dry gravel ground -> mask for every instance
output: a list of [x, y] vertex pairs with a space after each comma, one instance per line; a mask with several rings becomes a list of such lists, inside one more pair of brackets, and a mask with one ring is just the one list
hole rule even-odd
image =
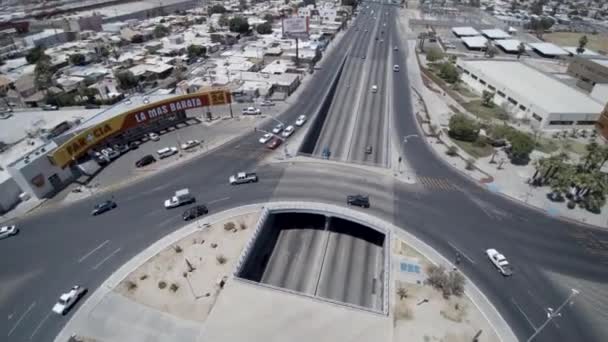
[[[416, 284], [398, 279], [406, 279], [395, 271], [395, 276], [393, 304], [393, 313], [394, 328], [393, 341], [415, 341], [428, 342], [432, 341], [453, 342], [470, 342], [481, 329], [480, 342], [499, 342], [500, 340], [483, 315], [466, 295], [461, 297], [452, 296], [447, 300], [443, 298], [442, 293], [428, 285]], [[424, 270], [431, 262], [402, 241], [396, 240], [393, 246], [394, 260], [403, 257], [418, 262]], [[407, 291], [406, 298], [400, 298], [398, 291], [401, 287]]]
[[[115, 289], [115, 291], [136, 302], [184, 319], [194, 321], [204, 321], [207, 317], [221, 290], [219, 283], [224, 277], [228, 277], [231, 273], [243, 248], [250, 237], [258, 220], [259, 214], [245, 214], [210, 226], [194, 233], [173, 244], [143, 264], [122, 281]], [[231, 230], [226, 230], [224, 225], [233, 221], [235, 228]]]

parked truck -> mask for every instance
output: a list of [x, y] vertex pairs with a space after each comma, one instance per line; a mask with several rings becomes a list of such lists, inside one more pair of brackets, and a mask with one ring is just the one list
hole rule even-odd
[[186, 204], [194, 203], [196, 201], [193, 195], [191, 195], [188, 189], [183, 189], [176, 191], [174, 196], [166, 200], [165, 199], [164, 206], [168, 209], [173, 208]]

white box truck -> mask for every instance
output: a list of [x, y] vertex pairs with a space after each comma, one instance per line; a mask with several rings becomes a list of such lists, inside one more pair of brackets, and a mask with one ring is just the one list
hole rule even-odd
[[194, 203], [195, 202], [195, 198], [190, 193], [188, 189], [186, 188], [187, 189], [182, 189], [175, 192], [175, 195], [165, 201], [164, 204], [165, 208], [170, 209], [168, 208], [173, 208], [186, 204]]

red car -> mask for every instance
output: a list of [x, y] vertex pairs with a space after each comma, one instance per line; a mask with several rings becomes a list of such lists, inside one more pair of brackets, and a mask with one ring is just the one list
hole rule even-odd
[[277, 148], [277, 147], [281, 145], [282, 141], [282, 140], [276, 137], [275, 137], [265, 145], [270, 149], [274, 149], [273, 150]]

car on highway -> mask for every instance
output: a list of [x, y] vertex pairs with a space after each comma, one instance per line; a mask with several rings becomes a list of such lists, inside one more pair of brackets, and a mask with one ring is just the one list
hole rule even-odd
[[399, 65], [394, 65], [393, 67], [393, 71], [397, 72], [401, 70], [400, 69]]
[[204, 205], [197, 205], [184, 211], [182, 217], [184, 221], [188, 221], [207, 214], [208, 212], [208, 208]]
[[166, 147], [161, 149], [157, 151], [157, 155], [158, 154], [160, 159], [163, 159], [171, 156], [178, 153], [178, 149], [176, 147], [170, 146], [172, 147]]
[[135, 166], [139, 168], [143, 167], [156, 162], [156, 159], [151, 155], [146, 155], [140, 159], [136, 161]]
[[380, 43], [383, 43], [385, 41], [382, 39], [380, 39]]
[[322, 152], [322, 158], [325, 159], [329, 159], [330, 155], [331, 157], [331, 152], [328, 146], [325, 146]]
[[181, 145], [181, 149], [186, 150], [188, 150], [197, 146], [200, 145], [200, 141], [195, 139], [196, 140], [189, 140], [182, 144]]
[[54, 111], [59, 110], [59, 107], [55, 105], [45, 104], [47, 105], [43, 105], [42, 108], [45, 111]]
[[261, 110], [257, 108], [253, 107], [247, 107], [242, 110], [242, 114], [245, 115], [259, 115], [261, 114]]
[[76, 285], [68, 292], [61, 295], [57, 303], [53, 306], [52, 311], [58, 314], [65, 315], [78, 301], [81, 298], [86, 294], [87, 290], [86, 288]]
[[364, 55], [360, 58], [365, 59], [366, 59], [366, 56]]
[[272, 131], [274, 134], [278, 134], [282, 132], [284, 128], [284, 125], [282, 124], [277, 124], [272, 130]]
[[294, 132], [295, 131], [295, 127], [292, 125], [288, 125], [282, 133], [282, 137], [287, 138], [291, 136]]
[[371, 154], [373, 149], [372, 150], [372, 146], [370, 145], [368, 145], [365, 150], [366, 155], [367, 154]]
[[117, 204], [113, 201], [109, 200], [105, 201], [94, 206], [94, 207], [91, 213], [94, 216], [96, 216], [116, 208]]
[[365, 208], [369, 208], [370, 206], [369, 196], [366, 196], [359, 194], [355, 195], [348, 195], [347, 198], [347, 205], [359, 206], [360, 207]]
[[8, 237], [16, 235], [19, 231], [17, 227], [14, 225], [6, 225], [8, 226], [4, 226], [0, 227], [0, 239], [8, 238]]
[[399, 50], [397, 46], [394, 46], [394, 51], [398, 51]]
[[491, 248], [486, 250], [486, 254], [490, 260], [493, 264], [503, 276], [510, 276], [513, 274], [513, 270], [510, 264], [507, 260], [505, 256], [498, 252], [496, 249]]
[[240, 172], [235, 175], [231, 175], [229, 178], [229, 182], [231, 185], [235, 185], [249, 183], [253, 183], [258, 181], [258, 178], [256, 173], [252, 172]]
[[265, 133], [261, 138], [260, 136], [259, 141], [261, 144], [265, 144], [272, 139], [273, 135], [270, 133]]
[[157, 133], [153, 133], [153, 132], [148, 134], [150, 140], [157, 141], [161, 140], [160, 139], [159, 135]]
[[373, 85], [371, 88], [372, 93], [376, 93], [378, 90], [378, 89], [377, 85]]
[[267, 148], [271, 149], [275, 149], [282, 144], [282, 140], [281, 139], [277, 137], [274, 137], [266, 144]]
[[191, 194], [187, 188], [183, 188], [185, 189], [177, 190], [171, 198], [165, 200], [164, 205], [166, 209], [174, 208], [182, 205], [194, 203], [196, 201], [195, 197]]
[[307, 120], [307, 119], [306, 115], [300, 115], [297, 119], [295, 123], [296, 126], [300, 127], [304, 125]]

